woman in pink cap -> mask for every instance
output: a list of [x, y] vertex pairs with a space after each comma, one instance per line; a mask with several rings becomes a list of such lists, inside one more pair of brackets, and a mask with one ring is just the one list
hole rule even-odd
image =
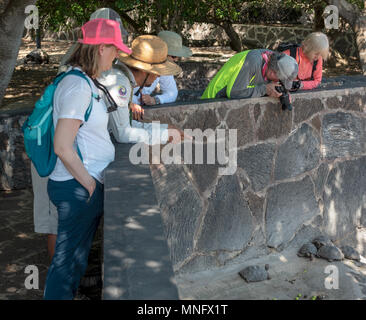
[[99, 92], [95, 80], [103, 72], [111, 68], [113, 60], [117, 57], [118, 51], [122, 51], [128, 54], [132, 53], [123, 43], [118, 22], [106, 19], [93, 19], [82, 26], [83, 38], [78, 44], [67, 63], [72, 66], [67, 70], [75, 69], [85, 74], [86, 79], [75, 74], [68, 75], [60, 81], [54, 95], [53, 119], [55, 128], [54, 143], [54, 150], [58, 158], [55, 168], [49, 177], [48, 188], [48, 193], [51, 200], [57, 208], [58, 214], [58, 226], [55, 252], [47, 275], [44, 298], [53, 300], [74, 299], [81, 279], [86, 270], [90, 248], [103, 211], [103, 173], [108, 164], [114, 160], [115, 151], [107, 129], [109, 108], [99, 96]]

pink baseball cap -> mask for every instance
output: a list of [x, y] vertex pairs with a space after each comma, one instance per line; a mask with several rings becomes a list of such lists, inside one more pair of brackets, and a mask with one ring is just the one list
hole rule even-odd
[[112, 44], [120, 50], [128, 54], [132, 52], [123, 42], [119, 23], [116, 21], [102, 18], [98, 18], [89, 21], [82, 26], [83, 39], [78, 39], [78, 43], [94, 45], [101, 44]]

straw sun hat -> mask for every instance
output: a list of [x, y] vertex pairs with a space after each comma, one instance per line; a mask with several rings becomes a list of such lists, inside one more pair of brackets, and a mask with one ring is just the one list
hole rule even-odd
[[133, 40], [131, 47], [132, 51], [131, 55], [127, 56], [126, 54], [120, 53], [119, 60], [127, 65], [132, 67], [138, 69], [161, 76], [168, 75], [177, 75], [182, 72], [182, 69], [176, 64], [167, 60], [168, 50], [168, 46], [163, 40], [156, 36], [150, 35], [142, 35]]

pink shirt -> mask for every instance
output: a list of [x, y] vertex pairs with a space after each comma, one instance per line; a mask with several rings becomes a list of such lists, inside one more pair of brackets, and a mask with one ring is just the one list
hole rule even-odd
[[[305, 55], [301, 47], [297, 49], [297, 54], [296, 59], [299, 65], [299, 69], [298, 73], [297, 80], [301, 80], [303, 84], [303, 88], [301, 89], [308, 90], [313, 89], [319, 86], [321, 82], [322, 78], [322, 57], [319, 58], [316, 68], [313, 75], [314, 80], [310, 80], [312, 72], [313, 64]], [[290, 50], [285, 50], [284, 53], [290, 56]]]

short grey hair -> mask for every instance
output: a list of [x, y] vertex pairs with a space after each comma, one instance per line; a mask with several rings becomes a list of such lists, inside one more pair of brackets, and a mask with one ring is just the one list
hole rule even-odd
[[277, 74], [279, 70], [278, 64], [278, 60], [283, 56], [286, 54], [274, 51], [269, 57], [268, 64], [268, 69], [272, 70], [273, 71]]

